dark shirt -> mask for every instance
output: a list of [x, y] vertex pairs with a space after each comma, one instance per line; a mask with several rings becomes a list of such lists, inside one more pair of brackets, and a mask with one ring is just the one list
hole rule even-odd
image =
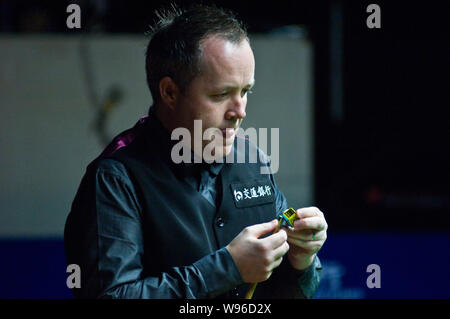
[[[194, 159], [195, 155], [191, 153], [191, 163], [185, 163], [183, 162], [179, 164], [182, 178], [191, 186], [202, 194], [212, 205], [216, 206], [216, 202], [219, 201], [221, 194], [220, 183], [217, 182], [221, 170], [224, 164], [215, 162], [210, 164], [204, 162], [200, 163], [195, 163]], [[153, 107], [149, 110], [149, 116], [142, 117], [136, 125], [131, 129], [126, 131], [115, 138], [112, 143], [108, 145], [104, 152], [99, 157], [104, 157], [111, 154], [118, 149], [125, 146], [131, 142], [142, 125], [151, 117], [154, 125], [158, 130], [161, 136], [172, 146], [178, 142], [170, 140], [170, 133], [167, 131], [156, 117]], [[274, 186], [276, 214], [280, 214], [288, 208], [287, 200], [277, 186], [271, 174], [271, 180]], [[114, 174], [121, 179], [128, 179], [126, 170], [124, 166], [119, 163], [115, 165]], [[137, 200], [136, 192], [131, 184], [129, 194], [136, 203], [138, 208], [141, 209]], [[103, 180], [107, 184], [104, 174], [109, 174], [105, 170], [98, 173], [98, 178]], [[115, 200], [121, 202], [129, 202], [131, 198], [116, 198]]]
[[[95, 195], [82, 196], [77, 202], [76, 211], [86, 211], [95, 210], [95, 215], [103, 216], [102, 227], [112, 227], [104, 224], [113, 224], [118, 227], [116, 220], [107, 220], [115, 216], [132, 215], [142, 211], [139, 195], [133, 184], [125, 167], [121, 162], [110, 159], [102, 159], [102, 165], [95, 171], [95, 186], [81, 184], [78, 193], [92, 193], [89, 188], [93, 186]], [[177, 175], [209, 201], [214, 207], [222, 195], [221, 183], [219, 181], [221, 177], [220, 172], [225, 164], [219, 163], [209, 164], [208, 163], [177, 163]], [[112, 141], [98, 158], [107, 157], [122, 147], [126, 146], [132, 142], [147, 121], [152, 121], [152, 125], [156, 128], [158, 134], [170, 147], [178, 142], [170, 140], [170, 134], [157, 119], [151, 108], [148, 116], [141, 118], [135, 126], [119, 135]], [[292, 271], [305, 297], [311, 298], [317, 288], [320, 278], [320, 271], [321, 267], [319, 259], [316, 257], [312, 266], [303, 271]], [[240, 282], [240, 275], [226, 248], [221, 248], [217, 253], [216, 258], [221, 258], [225, 276], [217, 276], [214, 283], [210, 280], [211, 284], [232, 286]], [[278, 215], [288, 208], [287, 201], [276, 185], [272, 175], [269, 176], [274, 186], [275, 206]], [[198, 261], [196, 265], [199, 269], [212, 267], [210, 259], [206, 258]], [[124, 223], [121, 227], [128, 227]], [[109, 212], [104, 216], [103, 212]], [[72, 232], [69, 228], [68, 233]], [[77, 230], [73, 229], [72, 233]], [[67, 247], [71, 246], [70, 242]]]

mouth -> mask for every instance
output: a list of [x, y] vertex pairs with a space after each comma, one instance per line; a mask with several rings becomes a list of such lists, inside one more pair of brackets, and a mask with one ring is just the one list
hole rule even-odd
[[236, 129], [234, 128], [225, 128], [221, 129], [222, 136], [226, 139], [233, 137], [235, 133]]

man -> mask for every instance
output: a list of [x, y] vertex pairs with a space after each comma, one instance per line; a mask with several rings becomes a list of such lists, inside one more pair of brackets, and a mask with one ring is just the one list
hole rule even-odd
[[[243, 298], [251, 283], [259, 282], [254, 298], [310, 298], [317, 288], [321, 267], [317, 254], [326, 239], [327, 223], [319, 209], [313, 207], [296, 210], [299, 218], [292, 228], [285, 228], [272, 235], [277, 224], [276, 217], [288, 207], [284, 196], [278, 189], [271, 174], [261, 174], [261, 168], [268, 165], [266, 161], [249, 162], [247, 154], [245, 163], [221, 161], [224, 157], [241, 152], [261, 152], [254, 145], [245, 140], [244, 149], [237, 147], [236, 132], [245, 116], [247, 96], [254, 82], [255, 61], [245, 30], [232, 14], [214, 7], [197, 6], [183, 12], [173, 10], [159, 15], [161, 19], [153, 29], [146, 56], [147, 79], [154, 102], [147, 117], [141, 119], [135, 127], [120, 134], [95, 161], [89, 165], [73, 203], [65, 228], [65, 244], [67, 263], [77, 263], [81, 269], [81, 288], [73, 290], [75, 297], [92, 298]], [[176, 141], [171, 141], [171, 135], [177, 128], [185, 128], [192, 134], [182, 142], [191, 146], [189, 157], [192, 161], [177, 162], [173, 160]], [[194, 120], [201, 120], [202, 132], [211, 129], [216, 134], [201, 142], [195, 132]], [[245, 189], [260, 189], [259, 198], [239, 198], [234, 194]], [[214, 162], [206, 161], [204, 151], [212, 142]]]

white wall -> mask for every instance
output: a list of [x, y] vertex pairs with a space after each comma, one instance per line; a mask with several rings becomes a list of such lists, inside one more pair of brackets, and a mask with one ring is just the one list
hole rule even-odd
[[[313, 54], [312, 45], [304, 40], [275, 37], [252, 37], [251, 42], [256, 60], [255, 75], [256, 84], [247, 106], [247, 116], [243, 123], [243, 127], [268, 128], [279, 128], [280, 136], [280, 143], [279, 147], [280, 157], [279, 169], [275, 177], [278, 185], [287, 198], [290, 206], [297, 208], [312, 205], [313, 195], [313, 100]], [[270, 156], [270, 146], [268, 152]]]
[[[101, 146], [91, 126], [95, 113], [89, 101], [80, 61], [80, 43], [85, 40], [90, 51], [96, 87], [99, 96], [103, 96], [111, 85], [119, 85], [126, 94], [117, 109], [113, 112], [108, 124], [108, 132], [113, 135], [133, 125], [141, 115], [145, 115], [152, 100], [146, 86], [144, 65], [145, 37], [126, 36], [92, 37], [86, 40], [77, 37], [41, 36], [0, 37], [0, 148], [2, 152], [0, 158], [0, 237], [62, 236], [64, 224], [79, 183], [87, 165], [101, 150]], [[280, 168], [276, 176], [279, 185], [294, 207], [312, 204], [313, 188], [312, 171], [313, 167], [312, 148], [312, 50], [310, 44], [297, 40], [256, 36], [251, 38], [256, 60], [256, 85], [248, 103], [247, 116], [243, 127], [280, 127]]]

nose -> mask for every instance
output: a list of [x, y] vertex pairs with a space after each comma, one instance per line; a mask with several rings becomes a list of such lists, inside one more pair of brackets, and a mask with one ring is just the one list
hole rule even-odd
[[227, 120], [236, 120], [245, 118], [246, 114], [245, 110], [246, 108], [247, 101], [245, 96], [243, 97], [239, 96], [235, 98], [234, 98], [231, 105], [227, 111], [226, 116], [225, 116]]

